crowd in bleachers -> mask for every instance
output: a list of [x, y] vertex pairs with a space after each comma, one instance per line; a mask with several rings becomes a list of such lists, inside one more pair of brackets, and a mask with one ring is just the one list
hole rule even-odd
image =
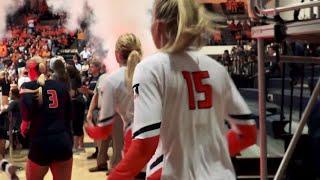
[[251, 22], [248, 20], [238, 20], [236, 23], [235, 19], [227, 22], [227, 26], [226, 28], [216, 29], [213, 33], [209, 33], [208, 36], [208, 45], [227, 45], [242, 44], [244, 41], [247, 42], [251, 40]]
[[230, 50], [225, 50], [223, 54], [223, 55], [217, 57], [217, 60], [227, 68], [230, 74], [243, 75], [251, 76], [255, 76], [256, 72], [257, 52], [256, 42], [257, 41], [253, 40], [247, 45], [238, 45], [232, 48], [231, 52], [228, 51]]

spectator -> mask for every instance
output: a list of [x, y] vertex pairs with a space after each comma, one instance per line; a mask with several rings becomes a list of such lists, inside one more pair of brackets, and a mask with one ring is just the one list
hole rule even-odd
[[222, 40], [222, 38], [221, 31], [217, 29], [216, 29], [213, 35], [214, 44], [221, 44]]
[[80, 29], [77, 34], [78, 46], [78, 50], [80, 51], [84, 46], [85, 48], [86, 40], [86, 34], [84, 30], [82, 29]]
[[8, 72], [6, 71], [1, 71], [0, 74], [0, 84], [2, 91], [2, 100], [1, 109], [2, 109], [6, 108], [9, 102], [8, 99], [10, 91], [10, 84], [11, 82], [9, 81]]
[[73, 118], [72, 125], [73, 129], [74, 145], [74, 152], [84, 152], [84, 137], [83, 126], [85, 115], [85, 101], [81, 92], [80, 94], [79, 88], [81, 88], [81, 79], [80, 74], [74, 66], [68, 65], [67, 67], [67, 71], [70, 79], [71, 87], [71, 92], [70, 90], [73, 112]]
[[80, 56], [77, 54], [76, 53], [73, 57], [73, 61], [75, 66], [77, 70], [81, 73], [82, 69], [82, 66], [80, 62]]
[[[21, 117], [19, 103], [19, 97], [20, 99], [19, 91], [17, 87], [13, 87], [10, 92], [10, 96], [12, 101], [9, 103], [8, 108], [3, 110], [3, 112], [6, 112], [11, 113], [12, 120], [13, 126], [14, 133], [15, 132], [19, 131], [21, 123]], [[16, 147], [21, 147], [21, 145], [17, 138], [14, 142], [13, 142]], [[16, 135], [18, 134], [14, 134]], [[18, 136], [14, 136], [16, 137]], [[20, 137], [19, 135], [18, 137]], [[9, 116], [10, 118], [10, 115]]]
[[242, 31], [243, 30], [242, 21], [240, 19], [237, 24], [236, 28], [238, 31]]
[[84, 61], [82, 66], [81, 67], [81, 71], [80, 71], [82, 76], [85, 78], [89, 77], [88, 76], [89, 67], [89, 63], [86, 61]]
[[30, 82], [30, 78], [28, 76], [28, 71], [24, 68], [22, 71], [21, 75], [18, 80], [18, 89], [20, 89], [21, 85], [26, 82]]
[[[102, 99], [101, 94], [101, 89], [105, 80], [107, 76], [107, 74], [102, 74], [99, 78], [95, 89], [94, 94], [90, 103], [90, 105], [87, 116], [87, 121], [91, 123], [98, 123], [98, 114], [100, 114], [101, 103]], [[108, 154], [107, 156], [108, 147], [110, 143], [111, 138], [109, 138], [105, 140], [100, 140], [96, 141], [97, 147], [96, 151], [98, 155], [93, 154], [93, 155], [92, 159], [95, 155], [97, 159], [97, 166], [89, 169], [89, 172], [107, 171], [108, 170], [108, 166], [107, 162], [109, 159]], [[92, 157], [88, 157], [89, 160]]]
[[251, 28], [249, 24], [248, 25], [248, 21], [245, 20], [243, 24], [243, 28], [244, 34], [246, 39], [251, 39]]
[[0, 42], [0, 58], [3, 58], [7, 56], [8, 54], [8, 50], [6, 45], [2, 42]]
[[[92, 106], [90, 105], [92, 98], [94, 95], [94, 91], [96, 87], [96, 85], [101, 74], [100, 73], [101, 68], [101, 64], [99, 61], [93, 60], [94, 61], [90, 62], [90, 70], [91, 76], [88, 83], [88, 86], [82, 86], [81, 90], [80, 92], [86, 95], [86, 96], [88, 100], [87, 107], [88, 107]], [[96, 150], [90, 157], [89, 155], [88, 159], [93, 159], [97, 158], [98, 153], [98, 149], [96, 146]], [[95, 105], [94, 107], [96, 107]]]
[[49, 53], [47, 45], [44, 45], [42, 48], [40, 55], [42, 58], [49, 58], [50, 56], [50, 51]]
[[229, 23], [228, 28], [232, 31], [230, 32], [235, 32], [237, 29], [237, 27], [235, 23], [235, 20], [232, 20], [230, 24]]
[[20, 77], [22, 73], [22, 72], [25, 68], [26, 64], [24, 58], [23, 60], [22, 58], [18, 60], [17, 69], [18, 67], [18, 76]]
[[227, 66], [231, 65], [231, 60], [230, 55], [228, 50], [225, 50], [223, 56], [222, 57], [223, 63], [226, 67]]
[[80, 54], [80, 56], [83, 61], [87, 61], [91, 56], [92, 58], [92, 55], [88, 48], [86, 47], [85, 46], [83, 50]]
[[18, 49], [15, 49], [13, 54], [12, 55], [11, 60], [13, 63], [17, 63], [18, 61], [21, 57], [21, 55]]

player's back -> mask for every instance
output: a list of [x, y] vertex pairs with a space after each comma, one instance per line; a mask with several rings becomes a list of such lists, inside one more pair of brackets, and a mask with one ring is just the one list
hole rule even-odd
[[[106, 93], [106, 91], [110, 91], [112, 92], [109, 96], [109, 98], [113, 98], [114, 107], [113, 107], [115, 111], [119, 114], [124, 122], [124, 126], [126, 127], [131, 124], [133, 117], [132, 112], [133, 114], [133, 96], [131, 92], [129, 90], [131, 89], [126, 86], [125, 78], [126, 68], [127, 67], [120, 67], [117, 71], [113, 73], [106, 77], [105, 81], [107, 81], [104, 85], [104, 86], [109, 86], [101, 89], [105, 91], [101, 93]], [[102, 107], [105, 108], [112, 108], [110, 107]]]
[[[27, 93], [23, 94], [22, 99], [22, 105], [23, 113], [26, 113], [25, 117], [28, 117], [30, 122], [30, 134], [32, 138], [56, 134], [63, 132], [70, 132], [71, 112], [71, 103], [70, 98], [67, 87], [64, 83], [52, 80], [47, 80], [42, 88], [42, 98], [43, 102], [40, 106], [35, 93]], [[35, 81], [30, 82], [22, 84], [22, 89], [35, 90], [41, 86]]]
[[160, 164], [163, 166], [162, 175], [162, 179], [195, 179], [199, 180], [224, 179], [234, 179], [234, 174], [227, 147], [224, 131], [225, 104], [224, 97], [226, 97], [228, 77], [225, 68], [214, 60], [197, 52], [191, 51], [186, 53], [169, 54], [159, 53], [149, 58], [142, 64], [143, 68], [149, 69], [145, 73], [151, 73], [157, 83], [156, 86], [159, 90], [162, 109], [161, 115], [160, 142], [157, 151], [152, 159], [149, 163], [149, 174], [153, 173], [153, 168]]

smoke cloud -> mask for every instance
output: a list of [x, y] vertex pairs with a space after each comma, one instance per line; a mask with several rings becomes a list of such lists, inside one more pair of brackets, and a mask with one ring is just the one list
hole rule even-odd
[[102, 40], [104, 48], [109, 52], [105, 60], [108, 70], [111, 71], [117, 68], [117, 64], [115, 60], [114, 47], [117, 39], [121, 34], [128, 33], [134, 33], [141, 39], [143, 48], [144, 55], [148, 55], [155, 51], [155, 49], [150, 32], [151, 22], [151, 13], [154, 0], [140, 0], [136, 1], [128, 0], [115, 0], [111, 1], [97, 0], [47, 0], [48, 5], [52, 10], [57, 12], [62, 11], [67, 12], [68, 19], [65, 27], [70, 30], [74, 30], [80, 27], [80, 20], [84, 18], [91, 9], [93, 13], [92, 21], [89, 28], [92, 35]]
[[81, 21], [84, 17], [85, 13], [84, 14], [85, 10], [86, 0], [67, 0], [69, 1], [63, 0], [47, 0], [47, 5], [50, 7], [51, 11], [56, 13], [65, 12], [67, 13], [67, 21], [65, 25], [66, 28], [71, 31], [74, 31], [80, 27], [80, 23]]
[[[53, 12], [67, 12], [67, 20], [65, 26], [68, 30], [73, 31], [79, 28], [82, 20], [92, 12], [92, 16], [89, 28], [90, 34], [99, 39], [102, 43], [103, 48], [108, 50], [108, 54], [104, 61], [106, 64], [109, 71], [115, 70], [118, 66], [115, 60], [114, 49], [117, 38], [124, 33], [133, 33], [137, 35], [142, 42], [144, 56], [149, 55], [155, 51], [155, 47], [153, 43], [150, 31], [151, 23], [151, 13], [154, 0], [137, 0], [135, 1], [129, 0], [57, 0], [46, 0], [48, 5]], [[7, 16], [12, 14], [24, 4], [24, 0], [0, 0], [0, 37], [6, 34], [6, 20]]]
[[6, 35], [6, 25], [7, 16], [12, 14], [21, 7], [23, 6], [24, 2], [23, 0], [0, 0], [0, 37], [4, 37], [2, 36]]

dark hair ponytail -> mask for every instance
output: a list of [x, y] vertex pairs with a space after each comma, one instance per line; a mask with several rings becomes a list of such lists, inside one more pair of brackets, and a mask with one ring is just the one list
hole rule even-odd
[[54, 73], [53, 75], [53, 79], [67, 84], [67, 86], [69, 86], [70, 80], [69, 81], [69, 76], [68, 76], [64, 62], [63, 62], [60, 60], [56, 60], [53, 65], [53, 69]]

